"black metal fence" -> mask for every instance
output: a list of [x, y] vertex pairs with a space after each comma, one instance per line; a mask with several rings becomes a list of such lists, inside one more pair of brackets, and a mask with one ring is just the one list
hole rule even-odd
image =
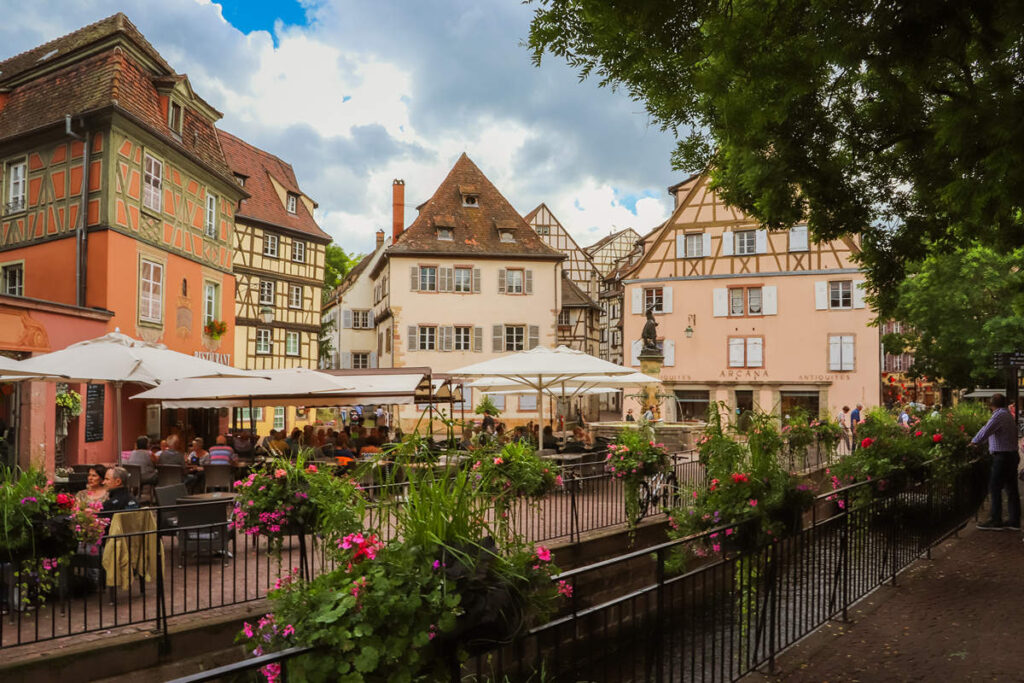
[[[853, 485], [820, 497], [796, 534], [745, 552], [724, 544], [734, 526], [717, 528], [696, 536], [637, 551], [561, 574], [555, 579], [569, 581], [574, 587], [572, 603], [564, 614], [505, 647], [470, 659], [452, 681], [510, 680], [587, 681], [733, 681], [763, 665], [771, 667], [777, 654], [830, 619], [845, 617], [849, 606], [886, 582], [895, 583], [900, 572], [942, 540], [961, 528], [985, 498], [985, 472], [982, 463], [974, 463], [943, 484], [910, 483], [881, 497], [864, 495], [871, 483]], [[259, 681], [258, 667], [272, 662], [286, 681], [289, 659], [316, 651], [300, 648], [185, 678], [179, 681], [209, 681], [242, 674]], [[665, 568], [675, 553], [688, 553], [693, 560], [689, 570], [672, 575]], [[706, 548], [722, 545], [719, 551], [700, 557]]]

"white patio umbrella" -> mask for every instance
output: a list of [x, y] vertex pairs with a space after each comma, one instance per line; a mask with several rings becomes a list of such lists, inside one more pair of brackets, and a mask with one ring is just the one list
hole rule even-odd
[[526, 351], [508, 354], [450, 371], [450, 375], [466, 377], [490, 377], [505, 380], [510, 384], [528, 388], [538, 392], [539, 423], [543, 426], [543, 392], [550, 387], [581, 377], [608, 377], [634, 374], [636, 370], [615, 364], [565, 346], [560, 346], [554, 349], [539, 347]]
[[[26, 370], [22, 368], [22, 361], [0, 356], [0, 381], [16, 381], [28, 378], [38, 378], [42, 379], [49, 375], [41, 375], [36, 371]], [[64, 381], [66, 378], [60, 374], [53, 377], [59, 381]]]
[[122, 449], [122, 417], [121, 390], [124, 383], [132, 382], [153, 386], [169, 380], [185, 377], [250, 377], [253, 373], [212, 362], [167, 349], [165, 345], [143, 342], [116, 331], [97, 338], [76, 343], [60, 350], [27, 359], [19, 363], [18, 369], [49, 377], [49, 381], [76, 383], [110, 382], [114, 384], [115, 392], [118, 458]]
[[225, 378], [183, 378], [164, 382], [154, 388], [135, 395], [132, 399], [161, 400], [166, 407], [220, 407], [228, 405], [257, 405], [263, 407], [310, 400], [300, 405], [327, 405], [333, 397], [346, 395], [356, 389], [353, 382], [343, 378], [301, 367], [260, 371], [259, 375]]

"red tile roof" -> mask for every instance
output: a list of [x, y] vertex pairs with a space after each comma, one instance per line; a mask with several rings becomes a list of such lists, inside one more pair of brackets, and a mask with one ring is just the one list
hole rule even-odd
[[[454, 255], [504, 257], [526, 259], [560, 260], [566, 257], [545, 243], [523, 219], [464, 152], [434, 194], [422, 207], [418, 216], [388, 250], [388, 254], [450, 254]], [[453, 240], [438, 240], [436, 229], [439, 225], [453, 228]], [[472, 207], [463, 206], [462, 193], [474, 193], [477, 197], [477, 205]], [[499, 229], [510, 230], [515, 237], [515, 242], [501, 242]]]
[[332, 237], [320, 228], [302, 201], [297, 201], [297, 211], [293, 214], [289, 213], [273, 185], [271, 177], [289, 192], [298, 195], [303, 194], [299, 186], [292, 166], [276, 156], [258, 148], [222, 130], [218, 130], [220, 141], [229, 166], [233, 173], [245, 176], [244, 188], [251, 196], [243, 201], [236, 213], [238, 218], [247, 218], [299, 232], [321, 241], [329, 242]]

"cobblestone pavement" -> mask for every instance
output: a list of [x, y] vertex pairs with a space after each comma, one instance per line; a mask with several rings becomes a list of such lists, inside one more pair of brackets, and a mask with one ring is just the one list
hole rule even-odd
[[833, 620], [777, 658], [774, 676], [756, 672], [743, 679], [747, 683], [770, 681], [830, 683], [888, 681], [1024, 681], [1024, 647], [1020, 644], [1024, 625], [1024, 547], [1019, 533], [977, 531], [972, 521], [964, 531], [932, 550], [931, 559], [921, 559], [898, 577], [896, 587], [885, 585], [851, 608], [849, 624]]

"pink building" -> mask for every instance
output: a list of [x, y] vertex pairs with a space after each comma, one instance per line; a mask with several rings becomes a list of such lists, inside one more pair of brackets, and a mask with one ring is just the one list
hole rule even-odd
[[[644, 238], [642, 258], [622, 276], [625, 288], [624, 335], [628, 364], [637, 366], [646, 309], [653, 306], [663, 353], [661, 417], [667, 420], [702, 419], [710, 401], [723, 401], [733, 410], [760, 409], [784, 415], [799, 405], [813, 414], [835, 415], [844, 405], [879, 403], [880, 342], [878, 329], [869, 325], [874, 316], [864, 302], [864, 276], [852, 259], [860, 248], [853, 238], [818, 244], [810, 241], [805, 224], [772, 233], [761, 228], [756, 220], [727, 205], [709, 188], [707, 173], [701, 173], [669, 189], [675, 195], [675, 209], [667, 222]], [[639, 407], [628, 399], [625, 407]]]

